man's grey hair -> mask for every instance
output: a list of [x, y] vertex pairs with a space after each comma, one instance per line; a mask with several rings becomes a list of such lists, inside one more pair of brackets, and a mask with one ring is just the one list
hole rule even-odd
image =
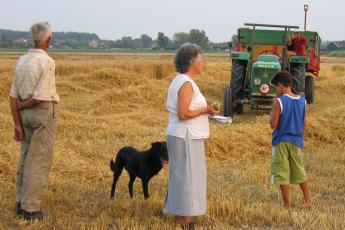
[[48, 22], [39, 22], [41, 23], [36, 23], [31, 26], [30, 31], [31, 37], [34, 44], [41, 44], [47, 41], [47, 40], [52, 34], [51, 28]]
[[202, 54], [202, 50], [197, 44], [191, 43], [184, 43], [184, 44], [180, 46], [178, 50], [176, 51], [174, 61], [176, 71], [180, 73], [186, 73], [189, 69], [194, 59], [196, 59], [199, 54]]

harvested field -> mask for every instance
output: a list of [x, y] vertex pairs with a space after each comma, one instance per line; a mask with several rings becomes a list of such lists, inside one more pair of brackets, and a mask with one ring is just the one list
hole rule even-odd
[[[46, 189], [42, 208], [48, 217], [43, 221], [30, 224], [16, 217], [14, 210], [15, 186], [15, 179], [19, 145], [13, 139], [13, 128], [8, 99], [8, 93], [14, 68], [18, 55], [0, 56], [0, 225], [2, 229], [176, 229], [173, 217], [162, 214], [162, 208], [166, 193], [167, 173], [162, 172], [150, 182], [150, 200], [145, 201], [142, 194], [141, 183], [137, 179], [134, 189], [135, 199], [130, 199], [127, 189], [128, 177], [124, 172], [117, 185], [118, 197], [114, 200], [109, 200], [112, 177], [108, 162], [122, 146], [132, 145], [140, 149], [148, 148], [151, 142], [164, 139], [168, 113], [164, 110], [167, 88], [174, 75], [172, 56], [167, 54], [145, 55], [135, 55], [93, 54], [85, 55], [53, 53], [56, 63], [57, 90], [61, 98], [58, 133], [54, 154], [55, 158], [48, 185]], [[269, 116], [267, 112], [251, 111], [247, 108], [244, 115], [236, 116], [231, 126], [211, 122], [211, 137], [206, 143], [206, 150], [208, 170], [208, 214], [197, 219], [197, 229], [268, 228], [345, 229], [345, 195], [345, 99], [345, 58], [323, 58], [320, 76], [316, 82], [316, 99], [313, 105], [308, 106], [308, 120], [305, 141], [305, 163], [310, 180], [312, 196], [314, 204], [311, 211], [303, 207], [302, 196], [298, 187], [293, 187], [292, 192], [293, 209], [289, 212], [283, 209], [278, 187], [268, 184], [269, 166], [271, 150], [271, 132], [268, 122]], [[206, 55], [206, 67], [204, 72], [196, 81], [203, 93], [210, 102], [215, 101], [222, 105], [223, 92], [229, 81], [230, 62], [225, 56]]]

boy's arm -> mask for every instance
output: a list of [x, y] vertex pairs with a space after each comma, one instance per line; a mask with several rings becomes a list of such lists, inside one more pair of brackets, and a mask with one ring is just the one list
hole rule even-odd
[[281, 110], [280, 105], [277, 98], [274, 98], [273, 101], [272, 110], [270, 116], [270, 125], [272, 129], [276, 129], [276, 128], [278, 125]]

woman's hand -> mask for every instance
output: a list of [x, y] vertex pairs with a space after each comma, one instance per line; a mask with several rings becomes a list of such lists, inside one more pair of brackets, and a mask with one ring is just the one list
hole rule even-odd
[[217, 106], [214, 104], [210, 104], [212, 105], [208, 105], [207, 108], [207, 113], [212, 116], [217, 115], [219, 114], [219, 110]]

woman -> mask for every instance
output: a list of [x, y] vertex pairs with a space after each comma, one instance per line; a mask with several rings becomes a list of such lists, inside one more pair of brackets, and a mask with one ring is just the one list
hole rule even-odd
[[167, 102], [167, 109], [169, 112], [169, 120], [167, 130], [167, 143], [169, 158], [169, 176], [168, 193], [163, 212], [175, 215], [175, 219], [182, 227], [186, 228], [193, 229], [193, 224], [190, 217], [204, 215], [206, 212], [206, 171], [205, 156], [204, 139], [209, 137], [209, 130], [208, 115], [214, 115], [220, 113], [214, 109], [212, 105], [207, 106], [206, 100], [193, 80], [201, 74], [204, 66], [201, 48], [195, 44], [185, 43], [176, 52], [174, 62], [177, 74], [169, 86]]

